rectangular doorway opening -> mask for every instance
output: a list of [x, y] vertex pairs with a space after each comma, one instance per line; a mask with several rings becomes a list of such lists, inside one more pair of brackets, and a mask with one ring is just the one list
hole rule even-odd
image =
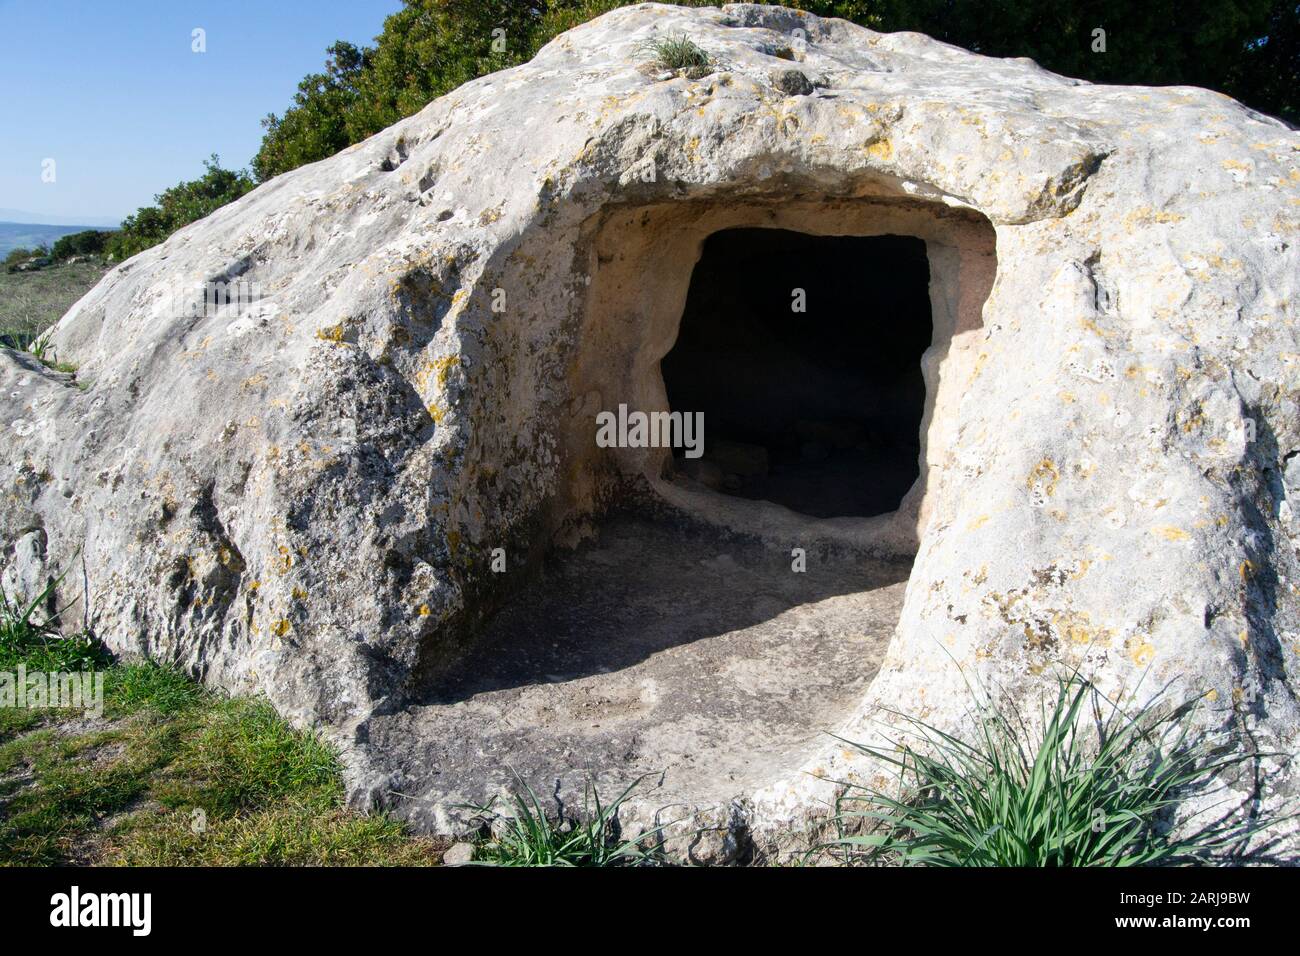
[[676, 342], [660, 364], [670, 409], [704, 415], [703, 457], [688, 459], [680, 448], [673, 459], [676, 470], [720, 493], [779, 504], [797, 513], [818, 518], [875, 516], [895, 511], [918, 477], [926, 387], [920, 359], [933, 340], [929, 266], [924, 239], [905, 235], [822, 236], [774, 228], [732, 228], [710, 234], [692, 274]]

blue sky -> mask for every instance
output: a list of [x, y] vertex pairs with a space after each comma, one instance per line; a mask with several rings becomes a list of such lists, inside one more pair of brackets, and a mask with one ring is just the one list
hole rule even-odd
[[[263, 132], [259, 122], [269, 112], [283, 112], [303, 75], [323, 68], [326, 47], [338, 38], [368, 44], [382, 29], [384, 18], [402, 6], [398, 0], [23, 0], [0, 1], [0, 208], [77, 219], [122, 218], [171, 184], [202, 174], [202, 161], [215, 151], [227, 167], [244, 167], [257, 150]], [[192, 30], [206, 30], [206, 53], [192, 53]], [[55, 182], [42, 182], [44, 160], [55, 159]]]

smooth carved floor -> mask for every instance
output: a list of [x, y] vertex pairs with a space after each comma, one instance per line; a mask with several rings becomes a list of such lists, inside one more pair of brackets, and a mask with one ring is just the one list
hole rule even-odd
[[788, 555], [645, 519], [621, 518], [606, 525], [598, 541], [552, 561], [539, 578], [493, 620], [471, 662], [430, 692], [423, 704], [371, 723], [370, 744], [390, 770], [397, 769], [398, 812], [427, 829], [444, 829], [457, 804], [478, 803], [509, 785], [515, 770], [540, 794], [579, 795], [589, 768], [606, 796], [641, 773], [663, 774], [663, 784], [651, 799], [694, 807], [721, 804], [794, 773], [850, 712], [875, 674], [899, 615], [908, 569], [907, 565], [809, 556], [807, 573], [792, 573]]

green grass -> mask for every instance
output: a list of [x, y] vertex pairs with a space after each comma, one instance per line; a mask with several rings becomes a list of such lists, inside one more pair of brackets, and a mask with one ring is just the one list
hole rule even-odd
[[211, 865], [230, 866], [415, 866], [436, 864], [441, 851], [435, 842], [408, 837], [397, 822], [383, 817], [363, 815], [341, 809], [321, 811], [293, 804], [268, 808], [208, 824], [198, 833], [192, 816], [174, 813], [159, 823], [128, 823], [119, 829], [118, 841], [109, 854], [109, 861], [123, 865], [164, 866]]
[[1054, 701], [1045, 701], [1034, 732], [1022, 714], [1007, 706], [985, 708], [972, 741], [960, 739], [914, 718], [895, 713], [907, 730], [891, 749], [850, 744], [893, 767], [898, 772], [898, 795], [851, 785], [838, 805], [839, 838], [831, 845], [849, 860], [944, 866], [1110, 866], [1169, 865], [1201, 862], [1263, 827], [1263, 822], [1247, 824], [1231, 814], [1176, 837], [1169, 828], [1172, 811], [1188, 794], [1208, 792], [1217, 773], [1245, 758], [1222, 755], [1207, 739], [1192, 735], [1196, 699], [1170, 709], [1151, 704], [1129, 715], [1076, 674], [1060, 681]]
[[[98, 720], [78, 711], [0, 709], [0, 865], [114, 864], [121, 865], [426, 865], [439, 863], [443, 846], [435, 841], [410, 836], [399, 822], [383, 815], [368, 816], [346, 809], [337, 758], [316, 736], [290, 728], [265, 701], [226, 697], [206, 691], [176, 669], [152, 663], [105, 664], [106, 657], [92, 640], [81, 638], [105, 673], [105, 713]], [[5, 670], [23, 662], [30, 670], [68, 669], [62, 665], [81, 661], [19, 615], [0, 665]]]
[[151, 663], [118, 665], [109, 671], [106, 683], [106, 693], [118, 713], [129, 714], [147, 707], [163, 717], [173, 717], [204, 701], [206, 696], [200, 686], [179, 670]]
[[487, 816], [494, 836], [476, 849], [474, 863], [511, 867], [603, 867], [649, 865], [664, 865], [669, 862], [656, 844], [663, 827], [628, 840], [621, 835], [618, 825], [619, 810], [646, 778], [637, 779], [612, 801], [603, 802], [593, 781], [589, 778], [586, 785], [583, 812], [575, 817], [556, 821], [548, 815], [536, 793], [525, 781], [516, 777], [512, 812], [503, 814], [492, 810], [492, 805], [472, 808]]
[[185, 746], [178, 752], [163, 780], [153, 789], [160, 802], [173, 808], [200, 807], [210, 816], [229, 817], [243, 811], [292, 800], [305, 807], [326, 810], [341, 804], [342, 794], [333, 753], [313, 736], [292, 730], [266, 702], [243, 699], [221, 699], [210, 704], [188, 725]]
[[[0, 865], [112, 864], [133, 865], [426, 865], [440, 862], [443, 843], [410, 836], [399, 822], [383, 815], [365, 815], [346, 809], [337, 756], [313, 734], [291, 729], [266, 701], [227, 697], [206, 691], [179, 670], [154, 663], [112, 663], [97, 642], [85, 635], [62, 636], [42, 613], [57, 582], [29, 602], [0, 601], [0, 670], [25, 665], [29, 671], [103, 670], [105, 678], [104, 714], [96, 720], [79, 711], [0, 709]], [[488, 807], [478, 809], [499, 822], [500, 836], [479, 848], [479, 861], [510, 866], [611, 866], [659, 862], [655, 850], [617, 836], [617, 813], [640, 780], [607, 805], [591, 787], [584, 817], [552, 825], [533, 791], [522, 784], [515, 815], [501, 817]]]
[[646, 42], [645, 49], [653, 55], [653, 63], [662, 70], [681, 70], [700, 69], [710, 67], [712, 61], [709, 55], [684, 33]]
[[49, 328], [104, 276], [108, 267], [98, 261], [84, 261], [76, 263], [63, 263], [32, 272], [10, 273], [0, 269], [0, 335], [23, 349], [43, 332]]

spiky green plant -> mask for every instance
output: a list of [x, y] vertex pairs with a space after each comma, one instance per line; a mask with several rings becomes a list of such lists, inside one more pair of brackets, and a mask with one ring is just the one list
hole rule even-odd
[[653, 55], [655, 65], [664, 70], [689, 70], [695, 68], [707, 68], [713, 62], [708, 54], [685, 34], [675, 34], [670, 36], [650, 40], [644, 45], [644, 49]]
[[58, 620], [62, 611], [43, 616], [38, 622], [37, 614], [49, 605], [52, 596], [67, 572], [50, 581], [37, 597], [25, 603], [10, 596], [0, 586], [0, 666], [11, 667], [21, 663], [29, 669], [55, 672], [91, 670], [106, 662], [107, 656], [99, 642], [83, 631], [68, 635], [60, 633]]
[[57, 356], [51, 341], [50, 333], [46, 332], [33, 338], [27, 346], [27, 351], [34, 356], [37, 360], [47, 364], [54, 364], [57, 360]]
[[1262, 822], [1245, 823], [1231, 813], [1178, 837], [1169, 828], [1172, 809], [1189, 794], [1206, 792], [1217, 772], [1246, 758], [1228, 755], [1192, 730], [1198, 697], [1170, 710], [1151, 703], [1129, 715], [1076, 673], [1061, 679], [1049, 713], [1045, 697], [1034, 732], [1018, 710], [1006, 703], [983, 708], [972, 741], [962, 739], [915, 718], [893, 712], [904, 731], [892, 748], [847, 743], [896, 769], [899, 790], [894, 794], [850, 784], [837, 805], [838, 838], [830, 845], [848, 860], [943, 866], [1124, 866], [1173, 864], [1201, 860], [1262, 828]]
[[58, 361], [56, 350], [51, 340], [52, 331], [36, 334], [16, 328], [0, 329], [0, 348], [11, 348], [18, 351], [25, 351], [49, 368], [59, 372], [76, 373], [77, 365]]
[[512, 812], [504, 813], [493, 810], [494, 800], [483, 806], [471, 807], [496, 824], [494, 837], [476, 848], [474, 863], [513, 867], [607, 867], [663, 864], [667, 861], [655, 844], [665, 825], [631, 839], [622, 837], [618, 822], [619, 810], [649, 774], [636, 779], [613, 801], [604, 804], [590, 776], [584, 785], [584, 811], [576, 817], [554, 821], [547, 813], [535, 791], [516, 773], [516, 787], [511, 796]]

